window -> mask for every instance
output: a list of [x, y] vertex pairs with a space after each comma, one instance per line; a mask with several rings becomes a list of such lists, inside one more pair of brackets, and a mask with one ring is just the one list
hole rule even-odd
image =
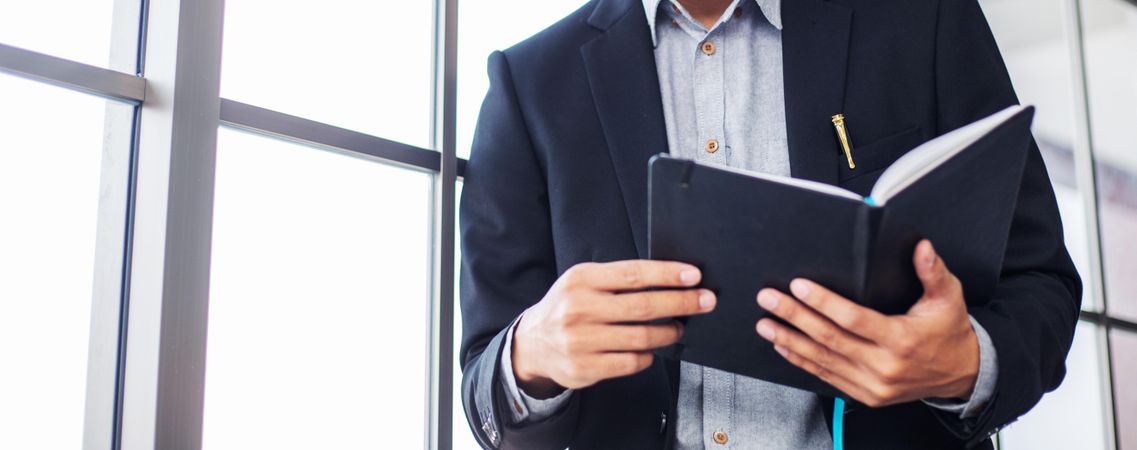
[[1137, 376], [1137, 360], [1132, 357], [1137, 354], [1137, 330], [1128, 330], [1114, 329], [1110, 334], [1114, 369], [1113, 375], [1114, 381], [1114, 400], [1118, 436], [1121, 450], [1132, 450], [1137, 449], [1137, 427], [1132, 426], [1137, 422], [1137, 384], [1133, 383]]
[[432, 4], [428, 1], [391, 3], [348, 0], [328, 0], [316, 2], [284, 2], [269, 0], [237, 0], [226, 2], [223, 62], [222, 96], [228, 98], [425, 148], [429, 146], [429, 127], [431, 114]]
[[[1063, 22], [1064, 0], [1012, 0], [1000, 1], [984, 0], [981, 4], [997, 41], [1021, 103], [1035, 106], [1036, 110], [1032, 130], [1045, 161], [1060, 208], [1067, 247], [1080, 273], [1089, 273], [1089, 257], [1085, 218], [1086, 211], [1076, 179], [1074, 162], [1075, 132], [1074, 87], [1068, 37]], [[1083, 296], [1083, 309], [1099, 311], [1098, 301], [1092, 297], [1092, 290], [1086, 290]], [[1029, 16], [1021, 15], [1025, 7], [1035, 12]]]
[[[1121, 274], [1137, 271], [1137, 240], [1121, 230], [1137, 229], [1137, 160], [1128, 157], [1133, 146], [1125, 135], [1124, 113], [1137, 99], [1137, 90], [1130, 81], [1137, 76], [1137, 8], [1118, 0], [1048, 0], [1043, 2], [1018, 0], [981, 0], [1022, 102], [1038, 106], [1033, 129], [1049, 171], [1062, 215], [1067, 247], [1084, 281], [1083, 313], [1067, 363], [1067, 377], [1057, 391], [1045, 395], [1040, 404], [1001, 433], [1000, 448], [1109, 448], [1115, 438], [1108, 433], [1112, 428], [1123, 449], [1126, 436], [1124, 397], [1128, 378], [1118, 376], [1127, 364], [1116, 355], [1124, 347], [1122, 333], [1111, 328], [1112, 316], [1137, 316], [1137, 284]], [[1084, 55], [1089, 106], [1079, 102], [1077, 74], [1082, 70], [1071, 56]], [[1083, 22], [1080, 36], [1070, 10], [1080, 6]], [[1092, 149], [1095, 169], [1091, 176], [1081, 166]], [[1105, 298], [1097, 298], [1095, 285], [1104, 274]], [[1079, 122], [1088, 123], [1091, 140], [1082, 141]], [[1112, 362], [1105, 352], [1105, 336], [1113, 336]], [[1087, 207], [1087, 196], [1096, 188], [1097, 209]], [[1105, 272], [1100, 273], [1091, 260], [1100, 252]], [[1100, 247], [1089, 230], [1096, 225], [1101, 230]], [[1110, 364], [1113, 368], [1113, 399], [1110, 395]], [[1119, 427], [1110, 427], [1115, 414]], [[1025, 16], [1020, 12], [1028, 9], [1033, 13]], [[1059, 431], [1077, 429], [1078, 433]]]
[[100, 67], [106, 67], [110, 58], [112, 35], [111, 31], [115, 0], [0, 0], [0, 44], [19, 47]]
[[219, 134], [206, 384], [204, 448], [414, 448], [423, 446], [425, 410], [430, 229], [430, 180], [426, 174], [225, 129]]
[[1100, 225], [1106, 296], [1111, 315], [1137, 321], [1137, 266], [1137, 216], [1137, 143], [1131, 133], [1134, 106], [1137, 102], [1137, 34], [1137, 5], [1120, 0], [1084, 0], [1086, 73], [1088, 85], [1092, 138], [1097, 178]]
[[1044, 396], [1043, 400], [1028, 414], [1005, 429], [1000, 436], [1000, 448], [1009, 450], [1026, 449], [1105, 449], [1106, 445], [1103, 429], [1105, 405], [1108, 400], [1101, 397], [1103, 392], [1098, 337], [1094, 334], [1098, 332], [1097, 326], [1084, 322], [1078, 325], [1071, 351], [1066, 362], [1067, 372], [1066, 377], [1059, 389]]
[[[82, 443], [87, 377], [92, 290], [95, 268], [96, 228], [100, 197], [100, 171], [104, 148], [104, 118], [109, 108], [104, 100], [0, 74], [0, 121], [4, 131], [0, 148], [0, 207], [4, 211], [0, 226], [0, 361], [4, 361], [0, 378], [0, 448], [76, 448]], [[106, 148], [116, 158], [129, 154], [129, 148]], [[125, 202], [126, 198], [104, 198], [104, 202]]]

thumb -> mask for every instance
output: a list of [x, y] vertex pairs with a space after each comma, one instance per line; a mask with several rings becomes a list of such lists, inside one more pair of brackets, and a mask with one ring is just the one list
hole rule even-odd
[[913, 260], [917, 275], [923, 285], [925, 298], [934, 298], [953, 297], [954, 290], [958, 288], [957, 281], [953, 274], [948, 270], [942, 258], [938, 256], [931, 242], [925, 239], [918, 243], [915, 250]]

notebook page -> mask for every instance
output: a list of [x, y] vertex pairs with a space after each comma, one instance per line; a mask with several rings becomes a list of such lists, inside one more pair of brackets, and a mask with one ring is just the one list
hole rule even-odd
[[931, 171], [977, 141], [1024, 108], [1020, 105], [1013, 105], [987, 117], [945, 134], [921, 145], [899, 158], [883, 172], [871, 191], [871, 197], [877, 205], [883, 206], [889, 198], [900, 192]]
[[860, 195], [837, 186], [810, 180], [768, 174], [746, 170], [711, 162], [699, 162], [698, 164], [708, 167], [761, 179], [792, 186], [825, 194], [845, 198], [859, 202], [864, 200]]

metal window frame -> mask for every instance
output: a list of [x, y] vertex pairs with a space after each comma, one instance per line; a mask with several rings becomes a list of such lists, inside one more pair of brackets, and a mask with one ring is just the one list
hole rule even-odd
[[434, 177], [432, 274], [433, 286], [428, 318], [429, 350], [426, 427], [426, 448], [431, 449], [450, 449], [453, 445], [453, 397], [455, 274], [455, 196], [459, 165], [456, 155], [456, 107], [458, 0], [434, 0], [434, 7], [432, 72], [433, 76], [431, 134], [432, 147], [441, 152], [439, 171]]
[[441, 153], [394, 141], [259, 107], [227, 99], [220, 99], [220, 122], [224, 126], [298, 144], [378, 161], [409, 169], [437, 173], [441, 163]]
[[124, 377], [118, 437], [114, 449], [195, 449], [201, 446], [203, 416], [206, 334], [215, 157], [220, 104], [220, 76], [223, 0], [151, 0], [147, 1], [142, 71], [148, 82], [147, 100], [140, 109], [129, 272]]
[[1097, 312], [1087, 311], [1080, 312], [1080, 320], [1091, 322], [1100, 326], [1123, 331], [1132, 334], [1137, 334], [1137, 322], [1127, 320], [1109, 316]]
[[[228, 99], [221, 97], [220, 110], [220, 125], [226, 127], [306, 146], [403, 168], [431, 173], [439, 173], [443, 156], [441, 151], [427, 149], [308, 119]], [[467, 163], [466, 159], [455, 157], [455, 172], [457, 180], [461, 180]]]
[[17, 76], [113, 100], [134, 104], [140, 104], [145, 100], [146, 80], [140, 77], [123, 73], [117, 71], [76, 62], [0, 43], [0, 72], [4, 72]]
[[[83, 437], [84, 448], [95, 450], [115, 449], [121, 407], [122, 369], [125, 348], [122, 340], [124, 336], [127, 276], [129, 264], [132, 206], [131, 202], [136, 158], [136, 139], [140, 114], [138, 106], [145, 101], [146, 80], [141, 77], [115, 74], [115, 79], [128, 80], [142, 90], [126, 101], [133, 106], [127, 115], [116, 101], [107, 102], [104, 129], [105, 138], [102, 155], [93, 285], [89, 333], [87, 381]], [[144, 19], [144, 2], [133, 0], [115, 0], [113, 6], [112, 31], [108, 69], [124, 74], [139, 74], [140, 50]]]
[[[1071, 76], [1074, 99], [1075, 127], [1074, 155], [1076, 184], [1082, 197], [1090, 276], [1084, 278], [1084, 283], [1097, 301], [1103, 316], [1108, 317], [1108, 300], [1104, 287], [1104, 277], [1100, 228], [1100, 218], [1093, 142], [1091, 130], [1092, 125], [1090, 113], [1083, 21], [1084, 3], [1080, 0], [1065, 0], [1066, 33], [1073, 69]], [[1101, 408], [1104, 419], [1102, 425], [1103, 440], [1110, 450], [1115, 450], [1120, 447], [1113, 382], [1111, 352], [1109, 336], [1110, 321], [1092, 321], [1096, 324], [1094, 328], [1097, 347], [1098, 376], [1101, 380]], [[1092, 319], [1094, 315], [1090, 313], [1081, 316]]]

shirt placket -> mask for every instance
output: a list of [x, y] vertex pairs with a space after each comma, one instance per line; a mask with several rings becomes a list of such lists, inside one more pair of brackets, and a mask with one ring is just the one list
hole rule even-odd
[[734, 407], [735, 376], [731, 373], [705, 367], [703, 371], [704, 383], [704, 409], [703, 414], [704, 448], [714, 450], [731, 448], [730, 438], [733, 432], [732, 421], [732, 414]]
[[725, 134], [724, 114], [725, 88], [724, 80], [723, 33], [720, 26], [706, 35], [697, 45], [695, 51], [694, 72], [694, 88], [698, 144], [702, 146], [696, 152], [698, 161], [726, 164], [729, 162], [729, 149]]

